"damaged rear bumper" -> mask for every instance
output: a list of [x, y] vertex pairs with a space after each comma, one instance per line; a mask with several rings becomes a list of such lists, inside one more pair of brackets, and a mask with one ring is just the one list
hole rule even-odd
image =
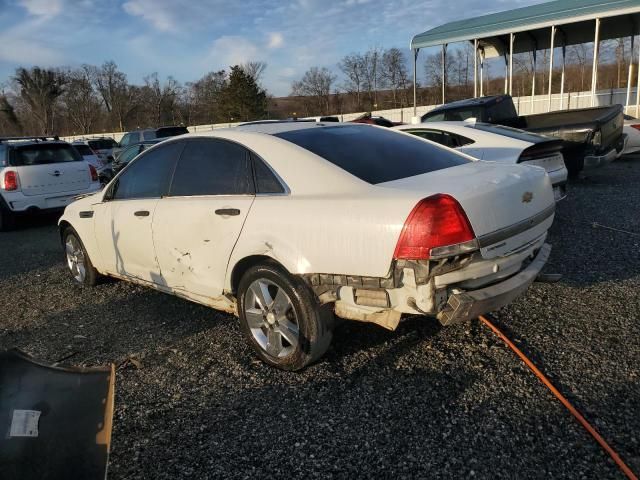
[[480, 315], [504, 307], [525, 292], [538, 275], [546, 263], [551, 252], [551, 245], [545, 243], [539, 250], [536, 256], [528, 266], [517, 274], [502, 282], [477, 290], [452, 294], [449, 298], [446, 306], [437, 316], [441, 323], [445, 325], [467, 321]]

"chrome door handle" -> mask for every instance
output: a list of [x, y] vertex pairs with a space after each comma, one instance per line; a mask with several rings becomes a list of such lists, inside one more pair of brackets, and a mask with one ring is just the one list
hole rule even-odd
[[134, 212], [134, 215], [138, 217], [145, 217], [149, 216], [149, 211], [147, 211], [141, 210], [143, 211], [138, 211]]
[[239, 209], [231, 208], [222, 208], [224, 209], [219, 209], [215, 210], [215, 214], [217, 215], [226, 216], [236, 216], [240, 214], [240, 210]]

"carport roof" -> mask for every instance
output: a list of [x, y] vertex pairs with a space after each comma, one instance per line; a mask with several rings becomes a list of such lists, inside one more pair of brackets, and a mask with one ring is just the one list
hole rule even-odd
[[534, 44], [539, 48], [547, 48], [549, 43], [549, 27], [554, 25], [561, 28], [566, 45], [589, 42], [593, 40], [594, 19], [624, 16], [628, 18], [611, 22], [603, 21], [600, 38], [603, 40], [637, 34], [640, 21], [640, 0], [558, 0], [545, 3], [448, 23], [414, 36], [409, 46], [414, 49], [464, 41], [483, 40], [484, 45], [492, 51], [486, 52], [487, 56], [501, 55], [508, 44], [504, 37], [511, 33], [526, 32], [527, 42], [518, 42], [520, 47], [514, 45], [514, 53], [529, 51]]

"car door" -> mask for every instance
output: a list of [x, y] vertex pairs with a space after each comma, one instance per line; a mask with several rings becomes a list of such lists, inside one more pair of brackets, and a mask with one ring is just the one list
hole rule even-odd
[[177, 161], [184, 146], [184, 142], [171, 142], [147, 152], [134, 160], [128, 168], [115, 178], [103, 198], [103, 202], [95, 208], [95, 226], [97, 243], [108, 271], [117, 274], [163, 285], [159, 267], [154, 248], [152, 232], [152, 223], [157, 204], [160, 198], [167, 193], [169, 183]]
[[168, 195], [158, 202], [153, 222], [153, 237], [160, 269], [167, 286], [193, 295], [206, 298], [217, 297], [222, 294], [227, 265], [233, 249], [242, 229], [246, 217], [255, 197], [249, 151], [239, 144], [222, 139], [206, 138], [185, 139], [186, 146], [177, 164]]

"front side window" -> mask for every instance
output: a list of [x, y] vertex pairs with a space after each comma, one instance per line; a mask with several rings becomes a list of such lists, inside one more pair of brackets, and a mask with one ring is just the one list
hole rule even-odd
[[239, 195], [254, 194], [249, 152], [243, 147], [232, 142], [216, 139], [194, 139], [186, 142], [185, 148], [176, 169], [171, 186], [169, 196], [222, 195]]
[[132, 145], [124, 150], [118, 158], [118, 162], [122, 164], [127, 164], [141, 151], [141, 147], [138, 145]]
[[123, 147], [125, 147], [132, 143], [131, 138], [132, 138], [132, 134], [129, 133], [124, 135], [120, 142], [120, 146]]
[[317, 127], [286, 131], [275, 135], [299, 146], [321, 157], [357, 177], [371, 184], [377, 184], [414, 176], [471, 162], [460, 154], [391, 130], [376, 128], [365, 125], [352, 124], [347, 126], [337, 126]]
[[438, 113], [428, 114], [430, 113], [425, 114], [422, 118], [422, 122], [436, 122], [443, 121], [445, 117], [445, 112], [440, 112], [442, 113]]
[[154, 198], [160, 198], [166, 194], [171, 176], [174, 170], [174, 166], [184, 147], [184, 142], [173, 142], [149, 151], [135, 160], [115, 181], [109, 197], [115, 200]]

